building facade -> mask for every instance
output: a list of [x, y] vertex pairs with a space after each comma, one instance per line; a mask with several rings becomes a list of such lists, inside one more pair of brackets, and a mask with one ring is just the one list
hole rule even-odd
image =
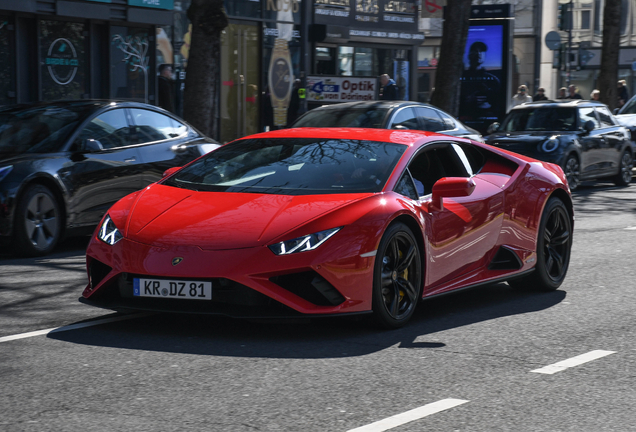
[[0, 104], [6, 104], [63, 99], [119, 98], [151, 103], [156, 103], [156, 49], [155, 36], [157, 26], [172, 23], [173, 0], [89, 0], [79, 1], [57, 0], [0, 0], [0, 95]]

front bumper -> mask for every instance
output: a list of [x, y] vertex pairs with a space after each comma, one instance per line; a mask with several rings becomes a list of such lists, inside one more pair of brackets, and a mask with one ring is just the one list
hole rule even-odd
[[[154, 247], [124, 238], [112, 247], [93, 237], [87, 249], [87, 267], [89, 282], [82, 295], [82, 302], [96, 306], [116, 310], [145, 310], [165, 312], [216, 314], [240, 317], [290, 317], [361, 313], [370, 311], [374, 257], [361, 257], [360, 246], [347, 242], [329, 242], [314, 251], [276, 257], [266, 246], [233, 250], [203, 250], [195, 246]], [[133, 295], [133, 280], [137, 277], [208, 281], [212, 282], [212, 300], [189, 300], [185, 299], [140, 297]], [[175, 257], [184, 258], [178, 265], [171, 265]]]

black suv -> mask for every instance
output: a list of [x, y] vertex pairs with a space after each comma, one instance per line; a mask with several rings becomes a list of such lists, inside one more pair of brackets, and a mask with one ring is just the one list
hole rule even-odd
[[636, 147], [630, 139], [629, 131], [618, 123], [606, 105], [598, 102], [579, 100], [566, 100], [564, 101], [547, 101], [527, 103], [514, 107], [508, 114], [501, 125], [494, 123], [489, 128], [486, 143], [541, 160], [559, 164], [565, 172], [571, 190], [576, 190], [582, 180], [609, 178], [618, 186], [626, 186], [631, 182], [634, 155]]

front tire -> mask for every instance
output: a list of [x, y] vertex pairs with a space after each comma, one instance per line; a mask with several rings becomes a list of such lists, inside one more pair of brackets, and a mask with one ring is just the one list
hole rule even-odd
[[537, 261], [534, 272], [522, 278], [510, 280], [509, 285], [520, 288], [544, 291], [552, 291], [558, 289], [565, 277], [569, 266], [572, 242], [572, 221], [565, 205], [560, 199], [554, 197], [549, 199], [543, 213], [538, 234], [537, 249]]
[[564, 164], [563, 169], [565, 175], [569, 185], [570, 191], [575, 191], [579, 187], [580, 181], [580, 166], [578, 158], [573, 154], [569, 154]]
[[372, 299], [374, 318], [382, 328], [393, 329], [401, 327], [409, 321], [421, 296], [422, 286], [422, 266], [419, 247], [411, 230], [405, 224], [397, 223], [390, 226], [384, 234], [380, 242], [376, 256], [374, 270], [374, 281]]
[[27, 188], [19, 201], [16, 211], [14, 229], [14, 245], [20, 254], [26, 256], [41, 256], [50, 253], [59, 241], [62, 229], [61, 208], [54, 194], [46, 187], [42, 185], [32, 185]]
[[614, 178], [614, 183], [618, 186], [628, 186], [632, 179], [632, 169], [634, 164], [632, 155], [628, 151], [624, 151], [621, 157], [619, 164], [619, 170], [618, 174]]

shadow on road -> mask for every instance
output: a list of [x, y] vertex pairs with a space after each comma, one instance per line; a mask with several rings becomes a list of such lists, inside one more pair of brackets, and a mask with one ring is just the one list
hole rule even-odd
[[359, 356], [379, 351], [397, 344], [402, 349], [426, 349], [444, 347], [445, 343], [436, 333], [506, 316], [536, 312], [549, 308], [561, 302], [567, 296], [564, 291], [544, 293], [530, 293], [511, 289], [507, 284], [502, 283], [429, 300], [419, 305], [411, 323], [402, 329], [390, 331], [378, 330], [366, 319], [333, 318], [308, 321], [263, 321], [255, 322], [208, 316], [196, 316], [163, 314], [77, 330], [49, 334], [48, 338], [77, 344], [138, 350], [221, 356], [280, 358], [331, 358]]

